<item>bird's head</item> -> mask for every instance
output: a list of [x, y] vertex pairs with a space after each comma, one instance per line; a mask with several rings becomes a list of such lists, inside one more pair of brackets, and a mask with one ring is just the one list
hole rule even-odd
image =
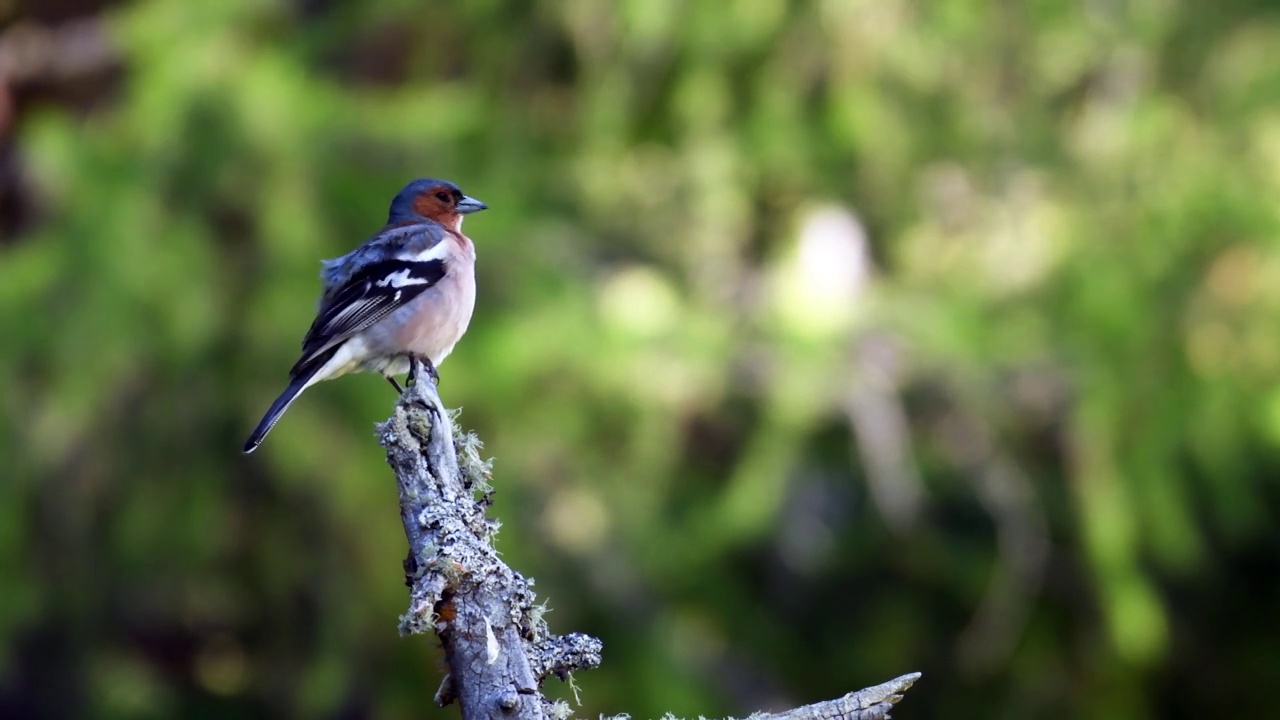
[[487, 205], [478, 199], [465, 195], [456, 184], [445, 180], [429, 179], [417, 179], [405, 186], [393, 200], [390, 209], [388, 223], [393, 224], [424, 219], [431, 219], [455, 230], [460, 229], [463, 215], [487, 209]]

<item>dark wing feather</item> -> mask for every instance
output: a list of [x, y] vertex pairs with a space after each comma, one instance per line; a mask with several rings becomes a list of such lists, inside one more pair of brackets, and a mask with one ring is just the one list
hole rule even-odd
[[446, 275], [446, 265], [443, 259], [419, 261], [391, 259], [373, 263], [355, 272], [343, 285], [327, 294], [313, 323], [302, 343], [303, 354], [290, 373], [296, 376], [320, 359], [326, 361], [331, 354], [326, 352], [340, 341], [373, 325], [439, 282]]

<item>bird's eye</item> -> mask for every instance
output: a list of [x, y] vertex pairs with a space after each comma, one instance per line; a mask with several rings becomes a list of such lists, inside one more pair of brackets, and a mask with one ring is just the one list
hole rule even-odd
[[448, 202], [450, 199], [450, 195], [442, 191], [435, 194], [435, 197], [439, 200], [443, 202]]

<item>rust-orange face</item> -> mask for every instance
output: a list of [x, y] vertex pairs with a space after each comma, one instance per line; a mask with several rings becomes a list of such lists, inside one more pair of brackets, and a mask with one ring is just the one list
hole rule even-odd
[[456, 208], [465, 196], [461, 190], [444, 185], [437, 185], [418, 193], [413, 199], [413, 211], [423, 217], [442, 222], [449, 220], [455, 215], [459, 214]]
[[389, 219], [392, 223], [409, 221], [415, 217], [430, 219], [451, 226], [457, 224], [463, 215], [486, 209], [487, 205], [477, 199], [467, 196], [453, 183], [440, 180], [422, 179], [413, 181], [401, 191], [393, 201]]

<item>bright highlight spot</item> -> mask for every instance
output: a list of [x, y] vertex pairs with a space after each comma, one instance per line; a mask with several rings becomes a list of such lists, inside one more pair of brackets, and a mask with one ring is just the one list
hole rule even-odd
[[827, 337], [848, 329], [855, 317], [858, 299], [863, 295], [872, 270], [866, 231], [859, 219], [849, 210], [832, 205], [811, 211], [802, 221], [794, 255], [780, 263], [775, 276], [774, 301], [783, 324], [801, 334], [813, 337]]

